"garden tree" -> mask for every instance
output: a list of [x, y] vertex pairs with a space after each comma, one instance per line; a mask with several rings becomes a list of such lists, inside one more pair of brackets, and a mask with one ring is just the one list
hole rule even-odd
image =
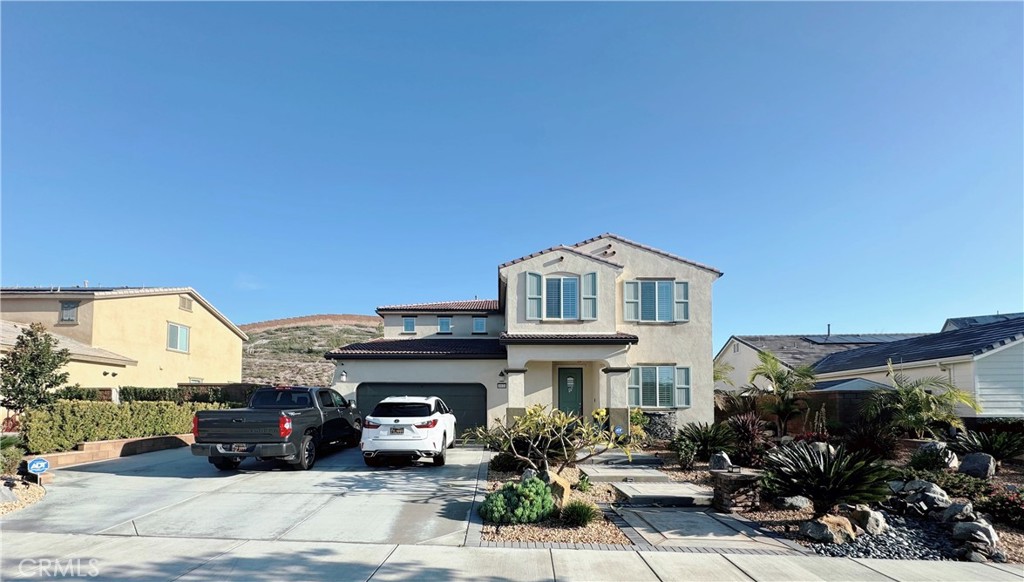
[[907, 433], [913, 438], [922, 438], [925, 434], [938, 439], [937, 426], [944, 424], [963, 429], [964, 423], [957, 413], [957, 406], [965, 406], [977, 412], [981, 410], [971, 394], [958, 388], [951, 382], [939, 376], [924, 377], [913, 380], [900, 371], [896, 371], [890, 359], [887, 364], [893, 390], [878, 390], [866, 401], [862, 411], [868, 420], [879, 421]]
[[19, 335], [14, 346], [0, 361], [0, 405], [12, 411], [19, 412], [50, 403], [55, 399], [54, 390], [64, 385], [68, 381], [69, 373], [59, 371], [69, 362], [70, 354], [69, 349], [58, 349], [56, 339], [46, 331], [41, 323], [33, 323]]
[[494, 450], [506, 452], [538, 472], [548, 472], [550, 460], [557, 460], [558, 466], [556, 473], [560, 474], [565, 468], [616, 448], [623, 450], [629, 458], [632, 449], [629, 438], [622, 438], [607, 429], [607, 410], [597, 410], [589, 421], [576, 415], [558, 410], [547, 411], [543, 405], [535, 405], [506, 425], [496, 418], [492, 428], [478, 427], [465, 431], [463, 438], [472, 439]]
[[[781, 363], [775, 355], [770, 352], [758, 352], [760, 363], [751, 370], [749, 381], [752, 385], [745, 394], [758, 394], [765, 412], [776, 417], [777, 434], [783, 437], [786, 433], [786, 426], [789, 420], [803, 412], [805, 403], [799, 394], [814, 387], [815, 376], [810, 366], [791, 368]], [[759, 376], [768, 382], [768, 389], [762, 389], [753, 384]]]
[[714, 383], [722, 382], [730, 386], [735, 386], [730, 376], [734, 370], [734, 366], [726, 362], [719, 362], [715, 361], [713, 365], [713, 379]]

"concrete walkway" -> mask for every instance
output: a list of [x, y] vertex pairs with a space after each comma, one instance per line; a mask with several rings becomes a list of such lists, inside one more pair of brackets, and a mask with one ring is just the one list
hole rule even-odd
[[74, 574], [92, 580], [168, 581], [245, 580], [341, 580], [352, 581], [431, 580], [517, 582], [542, 581], [745, 581], [772, 582], [877, 580], [882, 581], [1019, 582], [1024, 576], [1024, 566], [951, 562], [875, 560], [794, 556], [732, 555], [664, 552], [478, 548], [413, 545], [182, 538], [31, 533], [4, 533], [0, 577], [5, 580], [54, 576], [59, 567], [66, 578]]
[[652, 505], [689, 507], [694, 506], [711, 506], [713, 499], [713, 489], [686, 482], [628, 482], [626, 483], [612, 483], [612, 486], [626, 497], [625, 503], [632, 505]]
[[642, 542], [652, 546], [686, 548], [704, 548], [708, 550], [771, 550], [775, 553], [800, 555], [807, 552], [799, 544], [773, 536], [759, 529], [751, 522], [736, 515], [717, 513], [704, 508], [616, 507], [615, 512], [642, 537]]

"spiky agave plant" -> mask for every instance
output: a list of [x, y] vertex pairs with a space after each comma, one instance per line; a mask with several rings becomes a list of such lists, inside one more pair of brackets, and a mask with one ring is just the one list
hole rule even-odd
[[840, 503], [867, 503], [884, 500], [889, 494], [888, 480], [895, 478], [895, 472], [864, 451], [850, 452], [843, 444], [832, 453], [814, 448], [805, 442], [798, 442], [790, 445], [777, 447], [766, 454], [766, 484], [780, 496], [804, 496], [812, 501], [815, 517], [823, 516]]
[[[695, 445], [697, 458], [706, 462], [712, 454], [719, 452], [731, 453], [735, 450], [736, 436], [730, 427], [726, 424], [689, 423], [678, 430], [674, 442], [681, 440], [688, 440]], [[672, 448], [677, 448], [675, 443]]]
[[957, 435], [956, 442], [951, 445], [954, 450], [961, 453], [970, 453], [979, 452], [989, 454], [998, 462], [1024, 454], [1024, 434], [1005, 432], [982, 433], [971, 431], [966, 431]]

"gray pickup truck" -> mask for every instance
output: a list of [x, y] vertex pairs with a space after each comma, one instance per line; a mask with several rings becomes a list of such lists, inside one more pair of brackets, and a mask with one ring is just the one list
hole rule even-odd
[[318, 447], [332, 443], [358, 444], [362, 429], [362, 417], [353, 401], [348, 401], [332, 389], [298, 386], [260, 387], [252, 394], [247, 408], [198, 411], [193, 420], [193, 433], [196, 442], [191, 447], [192, 454], [205, 457], [220, 470], [235, 470], [244, 458], [280, 459], [299, 469], [308, 470], [315, 464]]

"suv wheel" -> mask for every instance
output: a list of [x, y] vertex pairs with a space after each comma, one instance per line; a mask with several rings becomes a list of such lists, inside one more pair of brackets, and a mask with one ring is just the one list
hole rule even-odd
[[[434, 466], [444, 466], [446, 463], [446, 449], [443, 443], [441, 449], [433, 458], [433, 462]], [[445, 435], [442, 436], [446, 439], [448, 437]]]

